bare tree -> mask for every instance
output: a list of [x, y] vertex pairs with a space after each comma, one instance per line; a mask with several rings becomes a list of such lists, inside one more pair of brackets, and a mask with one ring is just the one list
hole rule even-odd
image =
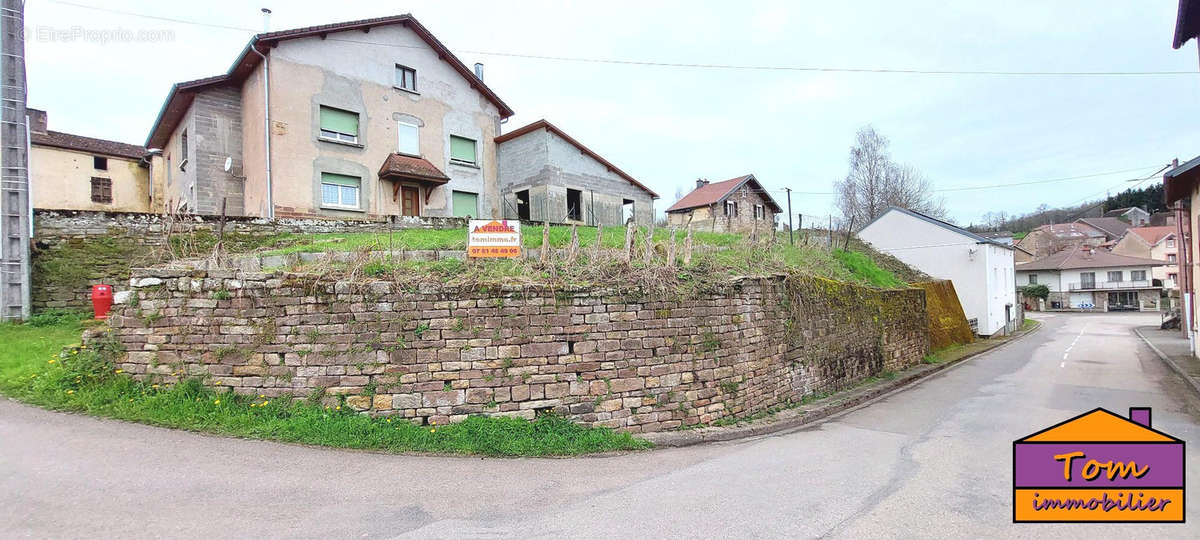
[[870, 126], [859, 129], [855, 144], [850, 150], [849, 171], [845, 178], [834, 185], [838, 196], [837, 205], [845, 221], [851, 220], [861, 228], [892, 206], [902, 207], [937, 217], [944, 215], [944, 203], [933, 195], [930, 182], [913, 167], [894, 163], [888, 151], [889, 140]]

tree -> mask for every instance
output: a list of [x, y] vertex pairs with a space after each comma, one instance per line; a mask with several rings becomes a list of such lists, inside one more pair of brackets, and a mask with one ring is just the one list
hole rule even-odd
[[864, 226], [892, 206], [896, 206], [909, 209], [939, 218], [945, 213], [942, 201], [933, 196], [929, 181], [914, 167], [893, 163], [888, 151], [889, 139], [878, 133], [871, 125], [860, 129], [856, 137], [856, 143], [850, 150], [849, 171], [845, 179], [836, 183], [835, 188], [838, 197], [837, 206], [845, 220], [852, 220], [858, 228]]

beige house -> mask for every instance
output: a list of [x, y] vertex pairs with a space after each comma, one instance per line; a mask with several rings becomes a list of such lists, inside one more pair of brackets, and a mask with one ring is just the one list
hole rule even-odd
[[1152, 269], [1152, 278], [1160, 281], [1165, 289], [1175, 289], [1178, 285], [1178, 251], [1175, 226], [1155, 226], [1153, 227], [1135, 227], [1128, 229], [1127, 233], [1118, 241], [1111, 251], [1117, 254], [1153, 259], [1166, 262], [1164, 266], [1157, 266]]
[[162, 186], [170, 207], [203, 214], [226, 213], [268, 217], [310, 217], [381, 219], [397, 216], [499, 216], [496, 142], [501, 121], [514, 113], [482, 80], [482, 65], [473, 72], [414, 18], [402, 15], [259, 34], [253, 37], [226, 74], [173, 85], [148, 138], [146, 147], [162, 151], [154, 160], [154, 183]]
[[679, 227], [693, 226], [697, 231], [736, 232], [771, 231], [774, 227], [774, 218], [783, 211], [766, 192], [752, 174], [751, 174], [720, 182], [711, 183], [706, 180], [697, 180], [697, 187], [666, 210], [669, 225]]
[[35, 209], [146, 212], [152, 211], [152, 193], [149, 183], [148, 162], [144, 160], [145, 152], [141, 146], [48, 130], [48, 116], [45, 111], [29, 108], [30, 148], [30, 176], [33, 204]]

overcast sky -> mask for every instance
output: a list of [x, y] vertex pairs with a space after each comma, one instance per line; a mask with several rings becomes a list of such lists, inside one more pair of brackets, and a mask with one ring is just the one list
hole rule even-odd
[[[494, 53], [699, 64], [976, 71], [1197, 71], [1196, 42], [1176, 51], [1171, 46], [1176, 0], [983, 2], [866, 1], [858, 2], [718, 2], [398, 1], [181, 2], [100, 0], [27, 1], [29, 105], [49, 111], [50, 129], [142, 144], [172, 83], [225, 73], [252, 32], [186, 24], [77, 7], [82, 5], [221, 26], [261, 30], [260, 6], [273, 8], [272, 30], [410, 12], [466, 63], [484, 62], [486, 82], [518, 113], [504, 126], [507, 131], [544, 117], [657, 191], [659, 211], [674, 202], [676, 188], [691, 188], [698, 176], [717, 181], [753, 172], [768, 190], [826, 192], [846, 173], [848, 150], [859, 127], [869, 124], [891, 139], [893, 158], [921, 170], [939, 190], [1127, 171], [1083, 179], [1016, 188], [943, 192], [951, 219], [965, 225], [989, 211], [1026, 212], [1043, 203], [1062, 206], [1123, 189], [1125, 179], [1148, 175], [1175, 157], [1185, 161], [1200, 153], [1200, 79], [1196, 75], [1108, 77], [935, 75], [712, 69], [573, 62], [481, 54]], [[815, 217], [834, 213], [831, 195], [793, 194], [793, 211]], [[71, 32], [78, 28], [94, 31], [126, 30], [135, 33], [133, 41], [100, 43], [95, 35], [51, 39], [49, 30]], [[786, 205], [782, 191], [771, 195]]]

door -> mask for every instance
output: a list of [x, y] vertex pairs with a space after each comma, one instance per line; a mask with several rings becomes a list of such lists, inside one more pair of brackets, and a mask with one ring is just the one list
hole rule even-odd
[[401, 201], [402, 211], [401, 215], [406, 216], [419, 216], [419, 188], [407, 186], [401, 186]]

